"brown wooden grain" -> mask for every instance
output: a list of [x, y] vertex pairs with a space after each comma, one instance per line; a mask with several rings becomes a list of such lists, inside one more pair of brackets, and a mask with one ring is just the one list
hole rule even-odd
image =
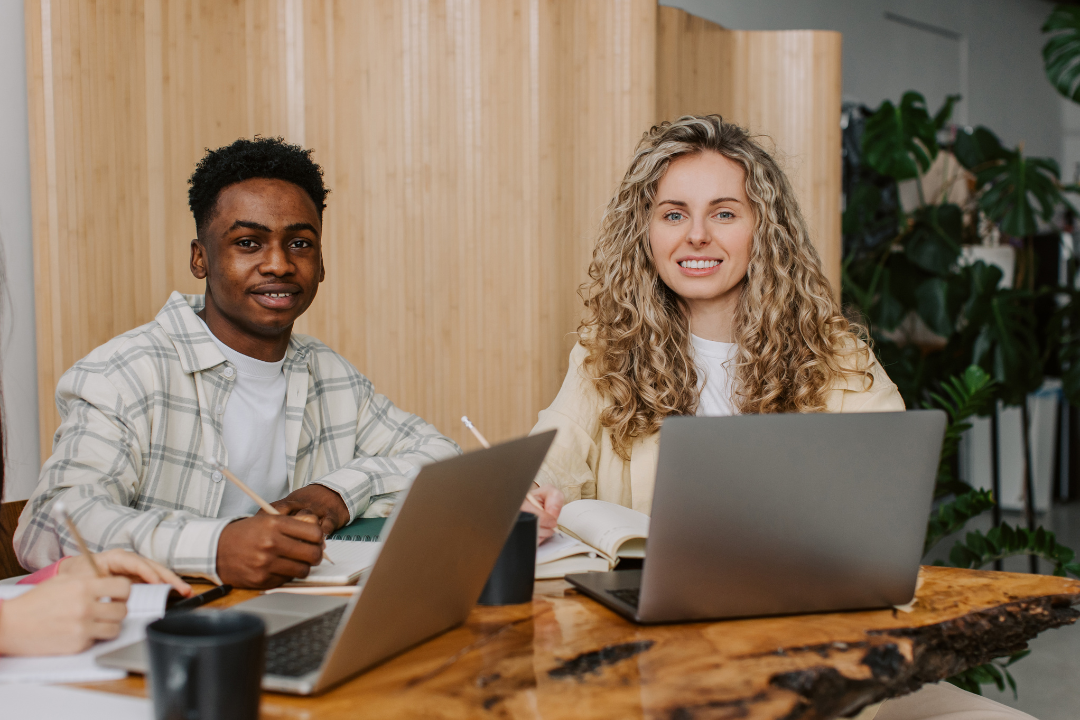
[[[504, 718], [797, 718], [815, 720], [835, 717], [941, 679], [966, 668], [1015, 651], [1043, 630], [1074, 622], [1080, 600], [1080, 582], [1057, 577], [926, 567], [912, 613], [885, 610], [658, 626], [635, 626], [575, 592], [563, 581], [539, 582], [531, 605], [474, 609], [467, 623], [315, 698], [302, 698], [266, 693], [262, 703], [262, 717], [322, 720], [359, 717]], [[132, 695], [145, 695], [143, 678], [87, 686]], [[215, 606], [232, 605], [255, 594], [236, 591]]]
[[0, 504], [0, 580], [29, 572], [20, 566], [13, 548], [13, 535], [17, 526], [18, 519], [27, 501], [23, 500]]

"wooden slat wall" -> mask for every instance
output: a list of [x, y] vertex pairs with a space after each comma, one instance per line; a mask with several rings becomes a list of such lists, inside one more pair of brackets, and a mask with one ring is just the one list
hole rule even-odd
[[657, 116], [668, 120], [686, 114], [718, 113], [762, 136], [762, 145], [776, 153], [795, 188], [835, 295], [839, 298], [841, 258], [841, 34], [822, 31], [732, 31], [673, 7], [660, 7], [658, 17], [657, 84]]
[[332, 192], [325, 220], [327, 280], [301, 326], [344, 354], [398, 404], [423, 416], [469, 447], [457, 419], [466, 412], [495, 440], [525, 433], [559, 387], [580, 306], [573, 292], [581, 280], [599, 217], [641, 134], [655, 120], [656, 6], [649, 0], [378, 0], [26, 0], [42, 450], [47, 456], [58, 420], [52, 399], [57, 379], [72, 363], [108, 338], [152, 319], [171, 290], [201, 291], [188, 271], [188, 245], [195, 228], [186, 206], [186, 179], [206, 147], [218, 147], [240, 136], [279, 135], [315, 149]]

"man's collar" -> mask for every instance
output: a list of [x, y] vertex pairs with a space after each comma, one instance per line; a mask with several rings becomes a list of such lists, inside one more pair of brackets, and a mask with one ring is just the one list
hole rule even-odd
[[[185, 295], [174, 291], [166, 303], [156, 316], [156, 320], [172, 341], [177, 350], [184, 373], [195, 373], [224, 363], [226, 359], [200, 321], [196, 314], [205, 308], [205, 295]], [[290, 339], [286, 355], [287, 361], [306, 360], [307, 348], [294, 334]]]

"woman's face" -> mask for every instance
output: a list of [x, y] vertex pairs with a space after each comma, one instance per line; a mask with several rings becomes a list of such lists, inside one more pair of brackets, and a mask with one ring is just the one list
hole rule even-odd
[[739, 164], [713, 151], [707, 151], [674, 160], [659, 183], [649, 228], [651, 248], [658, 273], [665, 284], [687, 302], [692, 317], [734, 311], [748, 267], [755, 221], [753, 211], [745, 192], [745, 172]]

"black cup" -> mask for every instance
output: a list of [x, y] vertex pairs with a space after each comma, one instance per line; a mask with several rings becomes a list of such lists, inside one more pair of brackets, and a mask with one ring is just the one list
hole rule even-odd
[[265, 623], [255, 615], [233, 611], [208, 611], [172, 614], [149, 625], [147, 630], [150, 664], [150, 682], [156, 720], [257, 720], [259, 712], [260, 687], [265, 658]]
[[516, 523], [497, 560], [478, 601], [479, 605], [510, 605], [528, 602], [532, 600], [537, 544], [537, 515], [523, 511], [519, 513]]

